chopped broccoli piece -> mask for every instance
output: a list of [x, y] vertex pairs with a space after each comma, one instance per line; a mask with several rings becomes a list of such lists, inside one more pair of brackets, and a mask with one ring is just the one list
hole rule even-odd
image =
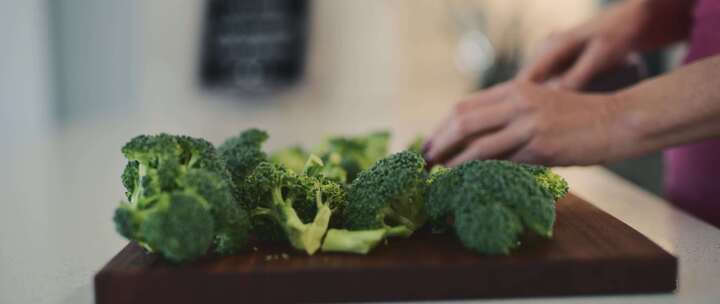
[[[432, 231], [435, 233], [442, 233], [446, 231], [451, 227], [447, 217], [451, 212], [450, 204], [438, 203], [430, 203], [430, 199], [426, 199], [425, 204], [425, 210], [432, 227]], [[428, 189], [431, 189], [434, 182], [448, 174], [451, 170], [445, 166], [439, 165], [433, 166], [428, 175], [426, 182], [428, 186]], [[429, 196], [430, 191], [428, 191]]]
[[428, 175], [427, 184], [430, 185], [437, 179], [451, 171], [450, 170], [449, 168], [441, 165], [434, 165], [430, 170]]
[[139, 209], [135, 204], [122, 203], [115, 213], [116, 226], [121, 235], [134, 240], [159, 253], [171, 261], [180, 262], [196, 258], [206, 253], [213, 239], [213, 219], [208, 209], [207, 202], [201, 197], [196, 194], [175, 191], [171, 193], [164, 193], [151, 198], [141, 198], [145, 200], [151, 200], [144, 209]]
[[279, 164], [292, 171], [299, 174], [302, 173], [305, 163], [309, 156], [309, 155], [302, 147], [298, 146], [294, 146], [288, 148], [282, 149], [275, 152], [270, 155], [269, 160], [274, 163]]
[[[240, 134], [227, 140], [217, 149], [221, 157], [225, 162], [232, 176], [232, 180], [236, 186], [240, 186], [244, 182], [246, 178], [259, 163], [267, 160], [267, 156], [262, 149], [262, 145], [268, 138], [268, 134], [264, 131], [257, 129], [248, 129]], [[238, 199], [243, 197], [241, 186], [236, 191]]]
[[387, 233], [387, 229], [381, 228], [382, 229], [352, 231], [344, 229], [329, 229], [326, 235], [321, 249], [325, 252], [344, 252], [360, 254], [365, 254], [369, 253], [371, 249], [377, 246], [381, 241], [385, 239]]
[[347, 173], [337, 162], [333, 162], [333, 159], [331, 159], [326, 163], [319, 157], [313, 154], [310, 154], [303, 168], [302, 173], [306, 175], [319, 177], [323, 177], [329, 179], [338, 183], [345, 184], [347, 180]]
[[374, 163], [387, 155], [389, 144], [389, 132], [385, 131], [378, 131], [363, 136], [349, 137], [332, 137], [328, 139], [316, 149], [314, 153], [322, 158], [327, 163], [336, 164], [346, 172], [346, 178], [348, 182], [354, 180], [358, 173], [369, 168]]
[[126, 188], [127, 203], [122, 203], [116, 210], [114, 219], [118, 232], [125, 237], [140, 243], [150, 250], [157, 252], [170, 260], [178, 262], [195, 258], [203, 254], [211, 247], [219, 254], [232, 254], [242, 249], [247, 243], [250, 222], [246, 211], [241, 208], [231, 189], [232, 183], [224, 162], [218, 155], [213, 145], [202, 139], [185, 136], [177, 136], [162, 133], [158, 135], [140, 135], [130, 140], [121, 150], [129, 161], [122, 175], [123, 184]]
[[[463, 164], [438, 177], [431, 184], [426, 203], [426, 208], [433, 225], [439, 225], [441, 230], [447, 228], [449, 218], [461, 214], [467, 218], [472, 214], [483, 214], [498, 213], [497, 207], [489, 208], [491, 204], [499, 204], [505, 207], [521, 220], [522, 226], [544, 237], [551, 238], [555, 217], [555, 209], [553, 196], [549, 191], [537, 183], [535, 177], [520, 165], [507, 161], [490, 160], [486, 161], [471, 161]], [[457, 225], [458, 218], [455, 218], [455, 231], [458, 236], [465, 235], [460, 241], [469, 241], [473, 240], [466, 235], [472, 234]], [[485, 250], [477, 248], [491, 248], [490, 246], [482, 247], [468, 243], [464, 245], [483, 253], [493, 255], [504, 250]], [[479, 227], [465, 218], [462, 227]], [[496, 240], [485, 240], [496, 244], [510, 244], [510, 242]], [[476, 204], [490, 209], [482, 209], [478, 207], [468, 207]], [[499, 234], [495, 236], [505, 239], [513, 240]]]
[[121, 177], [123, 185], [126, 190], [125, 194], [127, 199], [130, 200], [135, 190], [138, 183], [139, 175], [139, 163], [136, 161], [129, 161], [126, 165]]
[[423, 147], [425, 140], [423, 136], [418, 135], [409, 143], [406, 149], [415, 152], [419, 154], [423, 154]]
[[250, 196], [254, 197], [251, 214], [255, 217], [270, 219], [272, 223], [281, 228], [290, 244], [297, 249], [303, 250], [312, 255], [320, 248], [322, 239], [328, 227], [332, 213], [332, 207], [343, 203], [342, 187], [329, 180], [305, 175], [298, 175], [279, 165], [267, 162], [261, 162], [246, 179], [246, 188]]
[[469, 203], [455, 210], [454, 214], [455, 224], [455, 230], [459, 239], [466, 247], [481, 253], [490, 254], [509, 254], [510, 250], [519, 245], [519, 237], [523, 230], [520, 219], [506, 206], [498, 203], [480, 204]]
[[189, 193], [175, 192], [168, 195], [161, 195], [152, 208], [140, 211], [140, 215], [143, 219], [139, 234], [140, 239], [154, 250], [158, 251], [171, 261], [180, 262], [196, 258], [206, 253], [213, 239], [213, 219], [203, 198]]
[[555, 173], [549, 168], [543, 166], [535, 165], [523, 165], [523, 167], [529, 171], [535, 178], [538, 184], [547, 189], [551, 192], [555, 200], [559, 200], [567, 194], [569, 189], [568, 183], [560, 176]]
[[247, 244], [250, 231], [250, 221], [249, 216], [246, 210], [240, 207], [235, 200], [232, 194], [228, 180], [223, 178], [209, 171], [202, 169], [190, 169], [188, 173], [180, 178], [179, 183], [183, 188], [194, 192], [198, 194], [208, 202], [215, 225], [215, 234], [214, 239], [215, 251], [220, 254], [225, 255], [236, 253]]
[[[408, 237], [425, 223], [424, 200], [427, 186], [426, 182], [425, 163], [422, 157], [416, 153], [409, 151], [404, 151], [380, 160], [367, 170], [360, 173], [350, 186], [348, 194], [348, 202], [343, 213], [345, 228], [354, 233], [345, 233], [338, 231], [333, 231], [334, 235], [325, 249], [329, 251], [360, 252], [367, 252], [384, 238], [393, 236]], [[383, 234], [368, 232], [377, 229], [384, 230]], [[359, 239], [340, 240], [339, 236], [349, 238], [358, 237]], [[374, 236], [379, 238], [369, 241], [367, 236]], [[365, 244], [366, 248], [358, 249], [359, 244]], [[345, 249], [341, 244], [351, 245]]]

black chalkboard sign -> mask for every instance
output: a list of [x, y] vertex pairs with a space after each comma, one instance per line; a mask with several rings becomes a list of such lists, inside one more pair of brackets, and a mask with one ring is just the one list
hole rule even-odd
[[205, 29], [201, 62], [201, 81], [205, 87], [227, 89], [241, 93], [257, 94], [270, 93], [294, 84], [302, 77], [305, 57], [308, 10], [308, 2], [304, 0], [207, 0]]

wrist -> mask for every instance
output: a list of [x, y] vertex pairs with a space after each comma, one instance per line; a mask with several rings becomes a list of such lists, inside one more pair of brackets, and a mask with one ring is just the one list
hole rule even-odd
[[631, 157], [640, 155], [648, 151], [647, 132], [648, 129], [644, 113], [635, 106], [637, 97], [631, 90], [623, 90], [609, 94], [605, 109], [607, 121], [608, 145], [608, 161], [615, 161]]

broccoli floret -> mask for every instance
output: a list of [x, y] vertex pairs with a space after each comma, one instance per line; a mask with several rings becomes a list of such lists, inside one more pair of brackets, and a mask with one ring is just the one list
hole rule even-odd
[[309, 194], [305, 198], [300, 205], [298, 212], [303, 222], [308, 222], [317, 211], [312, 195], [318, 191], [323, 195], [323, 201], [327, 202], [332, 212], [330, 227], [340, 227], [343, 222], [343, 211], [346, 204], [346, 191], [343, 183], [345, 180], [344, 170], [340, 168], [337, 174], [332, 174], [334, 167], [324, 164], [320, 158], [311, 154], [307, 161], [303, 170], [305, 177], [301, 177], [301, 184], [305, 185], [305, 192]]
[[257, 129], [248, 129], [237, 136], [227, 139], [218, 149], [220, 156], [226, 163], [226, 165], [232, 176], [232, 179], [235, 185], [241, 185], [245, 179], [260, 162], [267, 161], [267, 155], [262, 149], [262, 145], [268, 138], [268, 134], [264, 131]]
[[211, 143], [204, 139], [181, 135], [177, 137], [178, 142], [183, 150], [183, 154], [180, 162], [186, 164], [186, 168], [198, 168], [207, 170], [216, 174], [222, 178], [229, 181], [231, 177], [225, 162], [221, 157], [219, 153]]
[[224, 178], [230, 178], [224, 163], [217, 154], [212, 144], [203, 139], [186, 136], [179, 136], [162, 133], [157, 135], [141, 135], [132, 139], [122, 148], [122, 152], [129, 161], [122, 176], [123, 183], [129, 193], [128, 198], [131, 202], [137, 201], [140, 196], [150, 196], [163, 191], [171, 191], [177, 188], [177, 178], [189, 169], [194, 168], [206, 169], [219, 175]]
[[298, 146], [290, 147], [276, 151], [270, 155], [269, 160], [274, 163], [279, 164], [292, 171], [299, 174], [302, 173], [305, 163], [309, 156], [309, 155], [302, 147]]
[[427, 180], [427, 184], [430, 185], [436, 180], [440, 177], [450, 172], [449, 168], [442, 165], [435, 165], [430, 169], [429, 174]]
[[454, 211], [455, 229], [458, 237], [465, 247], [486, 254], [509, 254], [510, 250], [520, 245], [518, 239], [523, 230], [520, 219], [507, 207], [499, 203], [481, 204], [468, 203]]
[[[538, 185], [533, 176], [517, 164], [507, 161], [487, 160], [489, 161], [473, 161], [459, 166], [455, 169], [462, 174], [462, 195], [449, 196], [446, 200], [456, 206], [461, 206], [463, 202], [472, 201], [477, 197], [483, 201], [504, 203], [518, 215], [526, 227], [542, 236], [551, 237], [555, 216], [554, 200], [551, 193]], [[443, 197], [431, 196], [430, 199], [443, 200]], [[455, 188], [449, 185], [449, 189]]]
[[[450, 228], [450, 224], [448, 220], [448, 216], [451, 212], [450, 204], [430, 202], [429, 198], [425, 200], [425, 210], [432, 227], [432, 231], [435, 233], [443, 233]], [[445, 166], [439, 165], [433, 166], [428, 175], [426, 182], [429, 190], [433, 185], [437, 180], [446, 176], [452, 171]], [[447, 184], [452, 184], [452, 182], [444, 182]], [[431, 193], [428, 190], [428, 195]]]
[[[425, 162], [419, 154], [409, 151], [404, 151], [380, 160], [366, 171], [361, 172], [351, 184], [348, 193], [348, 203], [343, 212], [345, 228], [352, 231], [368, 231], [381, 229], [385, 233], [344, 233], [340, 231], [333, 231], [333, 235], [349, 237], [358, 236], [360, 240], [345, 240], [338, 237], [326, 238], [327, 245], [324, 245], [325, 250], [340, 251], [360, 253], [367, 252], [383, 238], [397, 236], [408, 237], [425, 223], [424, 200], [427, 187], [426, 181]], [[371, 241], [367, 239], [368, 235], [376, 235], [378, 239]], [[358, 248], [358, 244], [366, 244], [368, 248]], [[343, 244], [354, 244], [344, 249]]]
[[215, 250], [218, 253], [224, 255], [236, 253], [247, 244], [250, 231], [250, 220], [247, 211], [241, 208], [234, 199], [227, 180], [207, 170], [201, 169], [191, 169], [185, 175], [180, 178], [179, 183], [184, 189], [195, 192], [202, 197], [208, 202], [215, 225], [215, 232], [213, 241]]
[[177, 141], [175, 136], [163, 133], [156, 135], [140, 135], [135, 137], [123, 146], [121, 150], [127, 159], [131, 161], [138, 161], [141, 166], [157, 167], [162, 161], [178, 159], [182, 156], [182, 150]]
[[214, 224], [206, 201], [195, 193], [177, 192], [164, 193], [152, 198], [142, 198], [146, 200], [152, 200], [145, 209], [139, 209], [135, 206], [124, 202], [116, 211], [115, 220], [118, 230], [121, 234], [136, 241], [161, 254], [170, 261], [180, 262], [196, 258], [206, 253], [212, 241]]
[[[143, 195], [153, 195], [163, 190], [161, 186], [165, 185], [172, 189], [174, 179], [173, 175], [164, 174], [176, 167], [182, 154], [181, 148], [177, 141], [175, 136], [163, 133], [158, 135], [144, 135], [136, 136], [123, 146], [121, 150], [129, 162], [136, 162], [138, 165], [130, 164], [126, 165], [126, 172], [123, 173], [123, 182], [129, 195], [130, 202], [137, 202]], [[129, 182], [134, 178], [137, 182]]]
[[[267, 162], [261, 162], [247, 178], [245, 184], [249, 195], [255, 198], [252, 202], [251, 213], [254, 219], [259, 217], [269, 219], [283, 231], [285, 236], [292, 246], [311, 255], [319, 249], [328, 226], [332, 212], [331, 206], [340, 204], [339, 199], [343, 196], [337, 192], [342, 192], [342, 187], [328, 180], [322, 180], [315, 177], [304, 175], [298, 175], [279, 165]], [[305, 217], [306, 222], [301, 218], [301, 214]]]
[[387, 156], [389, 147], [390, 135], [389, 131], [378, 131], [368, 134], [365, 138], [365, 147], [366, 163], [364, 164], [364, 168], [368, 168], [377, 161]]
[[409, 143], [406, 149], [415, 152], [419, 154], [422, 154], [423, 145], [425, 141], [424, 137], [419, 135], [418, 135]]
[[[467, 217], [471, 214], [481, 214], [498, 213], [497, 208], [483, 209], [469, 205], [480, 205], [487, 208], [493, 204], [500, 204], [512, 212], [518, 218], [524, 227], [544, 237], [551, 237], [555, 218], [555, 209], [553, 196], [548, 190], [540, 186], [529, 172], [519, 165], [506, 161], [489, 160], [487, 161], [472, 161], [465, 163], [438, 177], [432, 184], [429, 191], [426, 207], [433, 223], [447, 223], [448, 217], [460, 214]], [[498, 240], [485, 240], [490, 244], [511, 244], [506, 239], [511, 239], [498, 233]], [[492, 250], [484, 251], [469, 243], [465, 245], [486, 254], [491, 254], [505, 251], [501, 250]], [[461, 230], [455, 217], [455, 231], [459, 235], [468, 235], [474, 232]], [[470, 219], [466, 218], [462, 227], [475, 227], [477, 224], [468, 224]], [[471, 239], [465, 236], [462, 241]]]
[[[116, 211], [114, 220], [119, 233], [128, 239], [137, 241], [150, 250], [158, 252], [170, 260], [179, 261], [194, 258], [208, 250], [212, 242], [214, 250], [221, 254], [230, 254], [236, 252], [246, 245], [249, 232], [249, 219], [247, 214], [233, 195], [230, 175], [212, 144], [202, 139], [185, 136], [177, 136], [162, 133], [158, 135], [143, 135], [135, 137], [122, 148], [123, 153], [129, 161], [122, 175], [122, 181], [127, 190], [128, 203], [122, 203]], [[184, 233], [197, 229], [196, 233], [181, 237], [171, 234], [182, 229], [168, 226], [171, 222], [180, 220], [189, 222]], [[209, 228], [210, 241], [205, 243], [204, 234]], [[204, 220], [207, 213], [210, 217], [210, 221]], [[190, 207], [190, 201], [197, 203]], [[187, 206], [174, 206], [181, 203]]]
[[135, 240], [137, 239], [137, 236], [142, 220], [139, 216], [136, 215], [137, 207], [133, 204], [127, 203], [122, 201], [115, 211], [113, 220], [115, 224], [117, 232], [122, 236], [128, 239]]
[[538, 184], [547, 189], [551, 192], [555, 200], [559, 200], [567, 194], [569, 190], [568, 182], [560, 176], [555, 173], [549, 168], [543, 166], [537, 165], [523, 165], [523, 167], [529, 171], [535, 178]]
[[126, 165], [121, 177], [123, 185], [126, 190], [125, 194], [127, 199], [130, 200], [132, 195], [135, 191], [137, 184], [139, 181], [139, 163], [136, 161], [129, 161]]
[[302, 171], [301, 172], [306, 175], [313, 176], [321, 178], [326, 178], [333, 181], [341, 184], [345, 184], [347, 180], [347, 174], [345, 170], [340, 166], [338, 162], [333, 162], [336, 160], [330, 159], [328, 163], [325, 162], [319, 157], [314, 154], [310, 154], [305, 163]]
[[346, 178], [348, 182], [354, 180], [358, 173], [367, 169], [378, 160], [386, 156], [388, 151], [390, 133], [386, 131], [378, 131], [363, 136], [347, 137], [338, 136], [329, 138], [317, 148], [314, 150], [314, 154], [319, 155], [325, 163], [336, 164], [346, 172]]

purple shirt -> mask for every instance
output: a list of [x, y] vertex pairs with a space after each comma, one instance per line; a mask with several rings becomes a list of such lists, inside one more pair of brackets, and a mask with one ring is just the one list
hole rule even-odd
[[[666, 150], [664, 154], [665, 172], [664, 184], [666, 197], [677, 206], [714, 225], [720, 227], [720, 139], [715, 139], [681, 146]], [[698, 0], [694, 9], [689, 51], [685, 60], [686, 64], [711, 56], [720, 54], [720, 0]]]

